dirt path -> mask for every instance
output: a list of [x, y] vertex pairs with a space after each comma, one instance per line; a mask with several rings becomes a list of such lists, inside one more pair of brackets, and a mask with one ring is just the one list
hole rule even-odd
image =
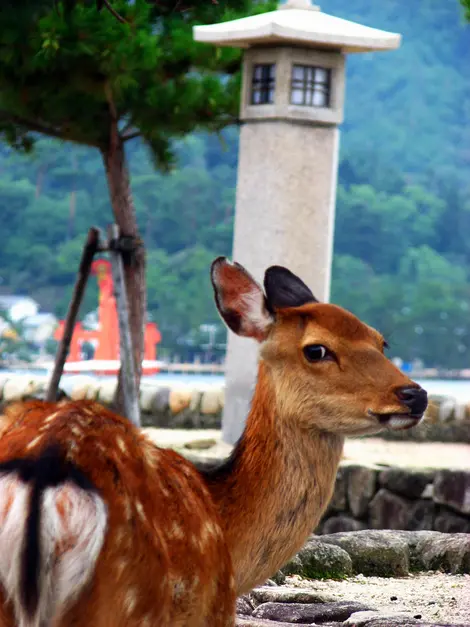
[[287, 577], [286, 585], [295, 587], [306, 588], [328, 596], [337, 601], [358, 601], [376, 608], [382, 613], [393, 614], [400, 612], [410, 613], [414, 616], [420, 615], [423, 620], [431, 622], [470, 624], [470, 575], [453, 575], [431, 572], [416, 574], [400, 579], [377, 578], [360, 575], [341, 581], [308, 581], [297, 576]]
[[[383, 464], [402, 467], [470, 469], [470, 445], [466, 444], [431, 442], [386, 441], [379, 438], [359, 438], [355, 439], [346, 439], [344, 450], [344, 459], [349, 462], [364, 464]], [[191, 453], [219, 459], [228, 456], [231, 450], [230, 446], [221, 441], [219, 430], [188, 430], [147, 428], [145, 430], [156, 444], [165, 447], [176, 448], [180, 450], [191, 449]]]

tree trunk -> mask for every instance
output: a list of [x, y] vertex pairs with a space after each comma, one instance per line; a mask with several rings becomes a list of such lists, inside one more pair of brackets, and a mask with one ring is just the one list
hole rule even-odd
[[[118, 130], [117, 123], [111, 121], [110, 138], [108, 147], [102, 151], [114, 217], [122, 235], [139, 239], [135, 210], [132, 199], [129, 178], [129, 174], [126, 162], [124, 144]], [[140, 385], [141, 367], [143, 356], [145, 320], [146, 310], [145, 266], [145, 252], [142, 244], [137, 247], [130, 260], [124, 259], [124, 271], [127, 296], [129, 307], [129, 320], [134, 357], [137, 390]], [[117, 411], [124, 413], [122, 375], [122, 368], [119, 374], [118, 388], [115, 401]]]

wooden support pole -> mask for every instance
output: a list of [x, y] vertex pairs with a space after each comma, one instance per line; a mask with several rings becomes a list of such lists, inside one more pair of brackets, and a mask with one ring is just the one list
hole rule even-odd
[[140, 412], [135, 372], [134, 356], [129, 321], [129, 312], [125, 282], [122, 254], [119, 248], [119, 227], [115, 224], [109, 228], [109, 250], [111, 261], [112, 272], [119, 327], [120, 345], [121, 379], [125, 415], [137, 427], [141, 427]]
[[50, 402], [56, 401], [59, 383], [63, 372], [63, 368], [68, 354], [77, 316], [82, 300], [94, 257], [99, 248], [99, 231], [95, 228], [90, 228], [82, 253], [78, 274], [70, 304], [67, 313], [64, 328], [63, 336], [60, 342], [56, 356], [54, 368], [47, 392], [46, 400]]

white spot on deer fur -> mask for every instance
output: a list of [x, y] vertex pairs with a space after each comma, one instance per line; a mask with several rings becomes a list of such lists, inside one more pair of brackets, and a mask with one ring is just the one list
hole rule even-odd
[[206, 521], [203, 526], [201, 532], [200, 541], [203, 546], [207, 543], [207, 541], [213, 538], [217, 535], [217, 527], [210, 521]]
[[138, 515], [141, 519], [143, 522], [147, 522], [147, 519], [145, 513], [144, 508], [141, 502], [140, 501], [136, 501], [135, 503], [135, 507]]
[[35, 438], [26, 446], [26, 450], [30, 450], [34, 448], [42, 439], [42, 437], [44, 436], [40, 435]]
[[169, 532], [169, 536], [174, 539], [182, 539], [184, 536], [184, 532], [181, 526], [174, 522], [171, 527], [170, 531]]
[[108, 452], [108, 450], [102, 443], [98, 442], [97, 441], [96, 446], [98, 449], [100, 451], [105, 454], [109, 453]]
[[122, 544], [127, 534], [127, 532], [126, 528], [122, 527], [121, 527], [116, 531], [114, 539], [114, 543], [119, 546], [121, 544]]
[[134, 588], [130, 587], [127, 591], [125, 597], [125, 604], [127, 613], [129, 616], [133, 614], [137, 606], [138, 600], [138, 591]]
[[128, 562], [124, 560], [121, 560], [117, 566], [117, 573], [118, 577], [121, 577], [124, 573], [128, 567]]
[[53, 413], [47, 417], [44, 421], [45, 424], [48, 424], [55, 420], [55, 419], [59, 413], [60, 412], [55, 412]]
[[118, 447], [121, 451], [122, 453], [127, 454], [128, 452], [127, 447], [123, 439], [119, 436], [116, 438], [116, 442]]
[[83, 436], [83, 432], [78, 426], [74, 425], [73, 424], [70, 428], [71, 432], [78, 437], [82, 437]]
[[158, 450], [150, 441], [143, 446], [143, 453], [145, 461], [149, 466], [154, 469], [157, 464]]
[[183, 596], [186, 590], [186, 586], [184, 581], [179, 578], [173, 581], [173, 600], [177, 600]]
[[127, 521], [130, 521], [132, 518], [132, 508], [130, 500], [127, 496], [124, 496], [124, 502], [125, 516]]

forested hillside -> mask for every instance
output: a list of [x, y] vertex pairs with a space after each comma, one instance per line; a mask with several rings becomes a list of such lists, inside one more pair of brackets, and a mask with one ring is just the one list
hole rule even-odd
[[[422, 0], [418, 7], [406, 0], [324, 0], [323, 11], [403, 34], [403, 47], [394, 53], [352, 56], [348, 62], [346, 122], [343, 127], [335, 241], [333, 300], [351, 309], [386, 333], [392, 353], [405, 359], [421, 358], [429, 366], [470, 367], [470, 139], [470, 27], [463, 24], [463, 11], [456, 0]], [[148, 309], [162, 330], [164, 347], [185, 357], [190, 346], [207, 340], [199, 325], [217, 321], [208, 278], [208, 266], [215, 255], [231, 253], [237, 157], [237, 128], [229, 128], [219, 137], [192, 135], [178, 145], [179, 165], [169, 176], [158, 173], [145, 148], [136, 142], [128, 146], [134, 196], [140, 226], [148, 251]], [[0, 212], [3, 236], [0, 251], [1, 291], [28, 294], [37, 299], [44, 309], [63, 315], [68, 304], [83, 240], [90, 225], [106, 226], [112, 219], [101, 161], [93, 150], [40, 139], [33, 155], [26, 157], [0, 146]], [[96, 307], [96, 290], [92, 283], [82, 313]]]

